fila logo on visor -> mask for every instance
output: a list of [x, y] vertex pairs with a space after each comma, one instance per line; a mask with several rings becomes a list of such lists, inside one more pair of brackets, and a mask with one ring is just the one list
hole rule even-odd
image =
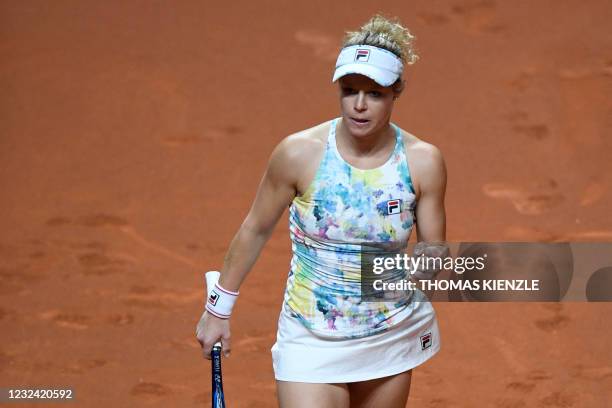
[[369, 60], [370, 50], [366, 49], [357, 49], [356, 52], [355, 57], [355, 61], [360, 62], [366, 62]]
[[388, 215], [397, 214], [401, 212], [401, 200], [399, 199], [393, 199], [395, 200], [391, 200], [387, 201], [387, 213]]

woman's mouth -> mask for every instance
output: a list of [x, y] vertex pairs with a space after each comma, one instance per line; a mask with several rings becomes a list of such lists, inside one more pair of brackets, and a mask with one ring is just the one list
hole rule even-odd
[[350, 117], [351, 121], [357, 126], [361, 127], [366, 126], [369, 122], [369, 120], [365, 119], [359, 119]]

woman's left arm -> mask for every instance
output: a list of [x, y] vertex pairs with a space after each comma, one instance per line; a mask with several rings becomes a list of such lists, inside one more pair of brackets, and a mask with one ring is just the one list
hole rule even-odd
[[416, 219], [417, 241], [434, 242], [442, 242], [446, 240], [446, 227], [445, 204], [444, 205], [446, 187], [447, 175], [445, 163], [441, 153], [438, 148], [428, 143], [420, 142], [418, 149], [418, 160], [416, 160], [416, 182], [418, 183], [419, 193], [416, 209]]

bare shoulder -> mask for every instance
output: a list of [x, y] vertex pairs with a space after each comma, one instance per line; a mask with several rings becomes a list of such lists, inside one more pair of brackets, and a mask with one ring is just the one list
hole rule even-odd
[[285, 137], [276, 147], [275, 152], [283, 156], [292, 161], [297, 162], [308, 160], [312, 160], [313, 155], [321, 154], [325, 149], [330, 122], [325, 122], [310, 128], [300, 131]]
[[410, 133], [402, 130], [403, 138], [410, 171], [417, 191], [421, 190], [425, 187], [440, 184], [446, 185], [446, 165], [442, 153], [438, 147], [421, 139]]
[[272, 175], [282, 179], [293, 184], [298, 192], [303, 191], [309, 179], [313, 177], [325, 151], [329, 129], [331, 121], [328, 121], [315, 126], [295, 133], [288, 136], [281, 140], [274, 150], [271, 156], [268, 170]]
[[432, 162], [437, 163], [443, 162], [442, 154], [439, 148], [432, 144], [427, 142], [408, 132], [402, 130], [403, 139], [406, 150], [415, 160]]

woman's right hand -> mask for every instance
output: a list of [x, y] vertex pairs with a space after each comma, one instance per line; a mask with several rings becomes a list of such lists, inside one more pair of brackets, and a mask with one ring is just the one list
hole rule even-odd
[[206, 359], [211, 359], [211, 351], [214, 344], [220, 340], [222, 344], [222, 349], [225, 357], [229, 357], [231, 349], [230, 340], [230, 330], [229, 319], [222, 319], [218, 318], [205, 310], [196, 327], [196, 337], [202, 348], [203, 356]]

